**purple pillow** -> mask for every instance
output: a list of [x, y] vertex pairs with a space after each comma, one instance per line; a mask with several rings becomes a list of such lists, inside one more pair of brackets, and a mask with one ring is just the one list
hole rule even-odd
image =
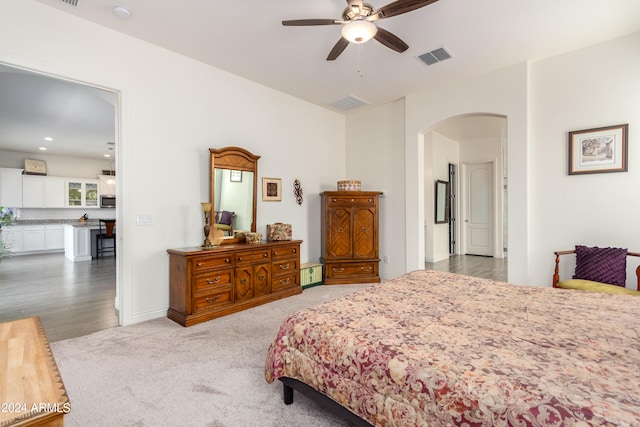
[[222, 210], [221, 216], [218, 224], [222, 224], [231, 226], [234, 213], [235, 212], [223, 211]]
[[576, 266], [573, 278], [593, 281], [625, 287], [626, 283], [626, 265], [627, 249], [619, 248], [612, 248], [608, 247], [604, 248], [576, 245]]

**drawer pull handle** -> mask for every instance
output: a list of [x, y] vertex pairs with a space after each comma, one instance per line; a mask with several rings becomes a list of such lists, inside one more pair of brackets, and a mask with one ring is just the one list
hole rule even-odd
[[199, 267], [203, 265], [202, 264], [201, 262], [197, 262], [196, 265], [197, 266]]
[[334, 198], [334, 199], [331, 200], [334, 202], [336, 202], [338, 200]]
[[343, 233], [344, 229], [343, 228], [339, 228], [338, 231], [339, 233]]
[[206, 300], [208, 303], [213, 303], [217, 301], [219, 298], [220, 300], [220, 295], [217, 295], [213, 298], [207, 297]]
[[281, 270], [288, 270], [290, 268], [290, 264], [288, 263], [284, 265], [280, 264], [279, 266]]
[[230, 258], [229, 258], [225, 259], [226, 264], [227, 263], [230, 263], [231, 262]]
[[366, 233], [367, 229], [368, 228], [363, 227], [362, 230], [363, 233]]
[[372, 267], [370, 266], [365, 266], [367, 267], [363, 267], [362, 266], [361, 271], [365, 272], [363, 271], [372, 271]]
[[284, 285], [289, 283], [290, 279], [291, 278], [286, 278], [288, 279], [284, 279], [280, 280], [280, 284]]
[[240, 261], [243, 261], [243, 257], [238, 257], [239, 262]]
[[335, 266], [332, 270], [335, 272], [343, 272], [344, 270], [344, 268], [335, 268]]
[[211, 284], [209, 285], [220, 282], [221, 278], [219, 275], [215, 280], [208, 279], [206, 280], [208, 284]]
[[240, 283], [244, 285], [245, 284], [247, 283], [247, 279], [246, 278], [242, 278], [244, 279], [241, 279]]
[[265, 275], [261, 275], [257, 277], [259, 278], [258, 279], [261, 281], [265, 280], [266, 276]]
[[263, 257], [268, 257], [268, 253], [263, 253]]
[[279, 255], [279, 252], [275, 251], [274, 250], [274, 255], [277, 256]]
[[292, 249], [291, 251], [293, 254], [297, 253], [297, 250], [296, 249]]

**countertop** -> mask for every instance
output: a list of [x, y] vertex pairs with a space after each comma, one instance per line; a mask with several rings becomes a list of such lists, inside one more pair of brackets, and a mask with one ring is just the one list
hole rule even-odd
[[81, 223], [76, 219], [35, 219], [33, 220], [16, 220], [14, 224], [18, 226], [23, 225], [54, 225], [60, 224], [60, 225], [85, 226], [99, 226], [99, 219], [90, 219], [85, 222]]

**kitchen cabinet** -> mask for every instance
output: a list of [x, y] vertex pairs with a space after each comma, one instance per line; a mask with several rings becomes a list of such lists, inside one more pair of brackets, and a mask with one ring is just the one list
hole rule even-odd
[[65, 178], [59, 177], [46, 177], [45, 182], [45, 208], [65, 208]]
[[58, 177], [36, 176], [26, 175], [22, 177], [22, 207], [27, 208], [61, 208], [65, 207], [65, 178]]
[[22, 177], [23, 182], [22, 187], [22, 207], [27, 208], [45, 208], [45, 192], [44, 178], [46, 177], [40, 176], [26, 175]]
[[23, 169], [4, 168], [0, 168], [0, 205], [7, 207], [17, 208], [22, 207], [22, 175]]
[[8, 251], [12, 253], [18, 253], [23, 251], [23, 242], [22, 238], [23, 234], [23, 227], [21, 226], [11, 225], [13, 226], [4, 226], [1, 230], [0, 235], [2, 239], [3, 243]]
[[43, 251], [46, 250], [45, 233], [45, 225], [30, 225], [28, 226], [23, 226], [23, 252]]
[[85, 179], [79, 178], [77, 179], [67, 179], [66, 184], [66, 207], [95, 208], [99, 207], [99, 179]]
[[64, 224], [47, 224], [45, 227], [45, 246], [46, 250], [64, 250]]

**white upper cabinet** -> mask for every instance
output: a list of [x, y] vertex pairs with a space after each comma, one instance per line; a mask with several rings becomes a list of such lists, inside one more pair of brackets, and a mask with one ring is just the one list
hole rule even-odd
[[65, 178], [56, 177], [26, 175], [22, 177], [23, 181], [22, 186], [22, 208], [61, 208], [65, 207]]
[[0, 205], [7, 207], [18, 208], [22, 207], [22, 175], [23, 169], [4, 168], [0, 168]]
[[69, 178], [66, 182], [66, 207], [83, 207], [88, 208], [95, 207], [95, 208], [99, 207], [99, 179], [73, 179]]

